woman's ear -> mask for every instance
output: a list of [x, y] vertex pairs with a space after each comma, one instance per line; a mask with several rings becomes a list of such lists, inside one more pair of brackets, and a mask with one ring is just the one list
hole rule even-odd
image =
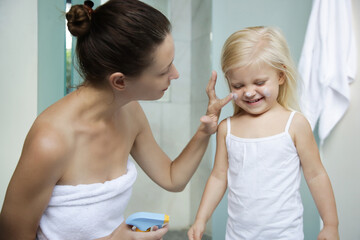
[[111, 88], [122, 91], [123, 90], [126, 88], [125, 77], [125, 75], [123, 73], [117, 72], [110, 75], [108, 81], [109, 79], [109, 84], [111, 87]]

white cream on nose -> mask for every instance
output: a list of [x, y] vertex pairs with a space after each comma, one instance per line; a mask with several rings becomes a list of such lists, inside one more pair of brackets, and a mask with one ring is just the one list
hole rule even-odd
[[249, 92], [246, 92], [245, 95], [247, 97], [251, 97], [253, 95]]

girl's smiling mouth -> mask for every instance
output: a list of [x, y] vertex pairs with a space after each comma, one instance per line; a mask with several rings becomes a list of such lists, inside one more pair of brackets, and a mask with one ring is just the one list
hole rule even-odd
[[257, 103], [265, 98], [263, 97], [260, 98], [252, 100], [246, 100], [244, 101], [248, 104], [253, 104]]

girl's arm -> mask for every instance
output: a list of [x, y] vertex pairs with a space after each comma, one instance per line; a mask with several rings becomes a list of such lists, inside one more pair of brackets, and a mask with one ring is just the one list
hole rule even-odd
[[215, 159], [214, 166], [206, 185], [196, 217], [195, 221], [191, 228], [189, 229], [188, 234], [189, 240], [201, 240], [203, 234], [205, 230], [206, 224], [209, 219], [222, 198], [226, 190], [227, 186], [227, 175], [228, 165], [226, 145], [225, 141], [226, 133], [226, 121], [222, 121], [219, 127], [217, 135], [217, 143]]
[[222, 107], [228, 103], [231, 99], [231, 95], [221, 100], [217, 98], [215, 92], [216, 74], [214, 71], [207, 87], [207, 93], [209, 97], [209, 103], [207, 111], [207, 115], [201, 118], [201, 124], [194, 136], [176, 159], [172, 162], [169, 158], [160, 148], [153, 137], [149, 124], [139, 104], [136, 111], [136, 118], [140, 130], [136, 138], [131, 151], [131, 154], [138, 164], [151, 179], [166, 190], [171, 191], [181, 191], [184, 189], [197, 168], [206, 150], [211, 134], [216, 133], [218, 118]]
[[36, 234], [42, 214], [46, 208], [51, 196], [53, 188], [62, 175], [64, 154], [65, 150], [63, 142], [57, 134], [49, 129], [37, 129], [34, 127], [29, 133], [25, 141], [22, 154], [8, 187], [0, 216], [0, 239], [13, 240], [11, 239], [33, 240], [36, 238]]
[[303, 171], [306, 181], [317, 207], [324, 224], [324, 227], [320, 233], [318, 239], [339, 239], [338, 228], [338, 219], [336, 205], [333, 191], [330, 180], [324, 167], [321, 162], [319, 151], [310, 126], [305, 117], [300, 114], [296, 114], [294, 118], [292, 126], [294, 126], [294, 141], [300, 158]]

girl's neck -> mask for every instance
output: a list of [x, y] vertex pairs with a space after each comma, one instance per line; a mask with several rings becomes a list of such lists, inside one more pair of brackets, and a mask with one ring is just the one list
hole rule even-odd
[[270, 108], [263, 112], [259, 114], [252, 114], [247, 112], [243, 110], [241, 110], [238, 114], [234, 115], [235, 117], [238, 116], [246, 116], [250, 118], [260, 118], [265, 116], [270, 115], [274, 113], [276, 114], [277, 113], [286, 110], [283, 106], [278, 103], [276, 103]]

